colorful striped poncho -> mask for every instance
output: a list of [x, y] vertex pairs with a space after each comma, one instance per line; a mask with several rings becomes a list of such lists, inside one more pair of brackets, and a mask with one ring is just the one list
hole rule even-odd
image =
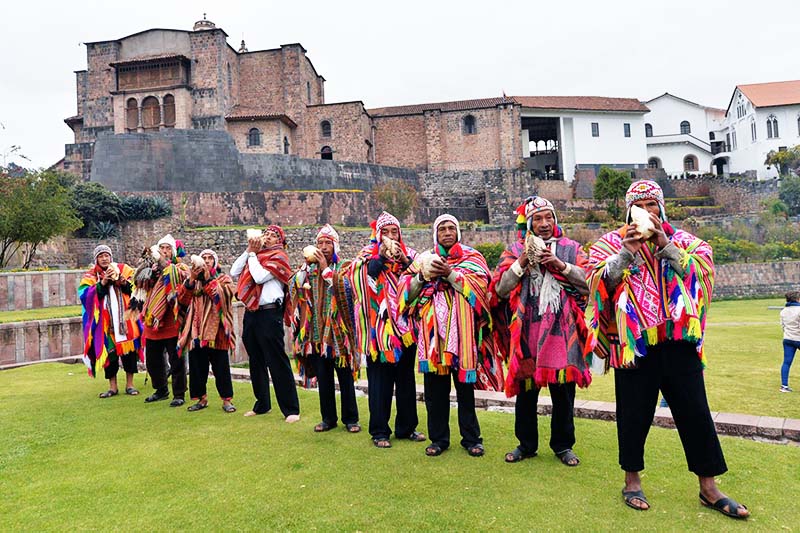
[[653, 243], [645, 242], [637, 254], [635, 263], [626, 269], [618, 286], [609, 286], [606, 277], [608, 259], [620, 252], [627, 227], [604, 235], [590, 249], [588, 282], [590, 290], [590, 300], [585, 314], [589, 334], [586, 351], [602, 358], [610, 357], [610, 365], [615, 368], [634, 366], [636, 357], [646, 356], [647, 347], [669, 340], [684, 340], [696, 343], [698, 355], [705, 366], [706, 361], [703, 352], [703, 338], [706, 316], [711, 299], [714, 276], [712, 250], [709, 244], [684, 231], [674, 229], [664, 222], [664, 228], [669, 240], [680, 250], [680, 261], [684, 272], [682, 278], [666, 259], [656, 259]]
[[[123, 291], [122, 287], [126, 285], [131, 288], [134, 271], [132, 267], [122, 263], [115, 263], [120, 272], [118, 281], [114, 283], [114, 291], [98, 291], [102, 271], [96, 266], [88, 270], [81, 279], [78, 289], [78, 293], [82, 308], [82, 326], [84, 341], [83, 361], [87, 366], [89, 375], [95, 377], [99, 371], [109, 365], [109, 354], [120, 356], [135, 352], [139, 352], [139, 357], [143, 362], [143, 353], [141, 346], [142, 325], [135, 313], [129, 312], [130, 291]], [[115, 320], [119, 332], [125, 336], [126, 340], [117, 340], [114, 324]], [[115, 306], [111, 301], [112, 295], [116, 299]], [[98, 292], [105, 292], [104, 297]]]
[[398, 296], [398, 312], [408, 317], [416, 334], [418, 369], [421, 373], [429, 372], [444, 375], [456, 369], [458, 381], [502, 390], [502, 378], [491, 383], [478, 383], [478, 370], [481, 365], [488, 365], [486, 372], [489, 377], [493, 378], [503, 371], [496, 366], [494, 342], [491, 333], [491, 320], [487, 291], [490, 278], [490, 273], [484, 258], [478, 251], [468, 246], [456, 243], [443, 258], [451, 267], [462, 286], [459, 292], [448, 282], [439, 278], [424, 283], [418, 295], [411, 300], [410, 289], [413, 278], [420, 272], [421, 266], [418, 257], [400, 278]]
[[[403, 268], [397, 261], [386, 259], [384, 267], [376, 278], [371, 277], [368, 272], [370, 261], [383, 259], [378, 256], [376, 243], [374, 243], [364, 248], [351, 265], [349, 277], [353, 290], [355, 308], [354, 327], [355, 346], [358, 358], [364, 357], [376, 362], [395, 363], [399, 361], [404, 346], [409, 346], [414, 342], [406, 316], [398, 315], [397, 309], [398, 301], [397, 297], [399, 278]], [[405, 248], [406, 254], [412, 261], [417, 254], [413, 249]]]
[[236, 337], [234, 329], [233, 300], [235, 286], [231, 278], [226, 274], [215, 273], [214, 277], [200, 287], [198, 281], [196, 289], [190, 290], [184, 284], [180, 284], [178, 300], [185, 314], [178, 342], [179, 355], [186, 351], [199, 347], [207, 347], [218, 350], [234, 350], [236, 345]]
[[299, 372], [304, 379], [305, 386], [310, 386], [315, 373], [308, 360], [310, 354], [317, 353], [322, 357], [334, 359], [336, 367], [352, 369], [354, 376], [358, 374], [361, 360], [354, 356], [353, 319], [353, 301], [347, 274], [350, 262], [337, 263], [330, 264], [327, 279], [320, 272], [316, 264], [295, 273], [289, 281], [289, 302], [294, 332], [293, 339], [293, 350], [299, 366]]
[[[559, 309], [555, 312], [550, 308], [540, 309], [538, 295], [534, 294], [531, 287], [531, 275], [526, 273], [519, 284], [512, 290], [507, 299], [499, 299], [496, 288], [503, 275], [524, 252], [524, 241], [517, 241], [504, 251], [494, 275], [490, 289], [494, 333], [498, 351], [508, 363], [508, 373], [505, 385], [505, 392], [508, 397], [515, 396], [521, 389], [530, 391], [533, 386], [544, 387], [551, 383], [563, 383], [574, 382], [580, 387], [587, 387], [591, 382], [591, 376], [583, 352], [588, 333], [585, 323], [584, 314], [586, 300], [559, 271], [549, 271], [561, 287]], [[564, 262], [584, 268], [586, 264], [586, 256], [579, 243], [562, 236], [555, 241], [555, 255]], [[535, 265], [542, 273], [545, 266]]]
[[[182, 263], [170, 263], [161, 270], [152, 287], [148, 291], [143, 310], [144, 326], [157, 331], [161, 325], [177, 321], [178, 315], [177, 294], [179, 285], [189, 277], [189, 267]], [[171, 313], [171, 320], [167, 320], [167, 313]]]

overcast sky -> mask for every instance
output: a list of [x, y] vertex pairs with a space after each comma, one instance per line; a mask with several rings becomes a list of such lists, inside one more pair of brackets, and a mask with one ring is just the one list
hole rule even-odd
[[115, 2], [87, 0], [76, 2], [30, 0], [23, 2], [2, 2], [0, 15], [0, 165], [12, 145], [20, 145], [30, 161], [14, 160], [23, 166], [46, 167], [63, 158], [63, 145], [74, 139], [63, 119], [76, 113], [75, 71], [87, 68], [85, 42], [115, 39], [150, 28], [189, 29], [204, 14], [229, 34], [229, 42], [236, 50], [242, 37], [252, 51], [300, 41], [318, 72], [326, 78], [326, 102], [361, 100], [370, 107], [510, 95], [587, 95], [633, 97], [646, 100], [667, 92], [705, 105], [725, 107], [736, 84], [799, 79], [798, 1], [625, 0], [483, 1], [407, 0], [402, 2], [331, 0], [196, 1], [159, 1]]

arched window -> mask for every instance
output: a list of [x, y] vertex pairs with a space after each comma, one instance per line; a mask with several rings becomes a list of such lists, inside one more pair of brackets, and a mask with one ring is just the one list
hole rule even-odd
[[798, 115], [797, 122], [798, 132], [798, 136], [800, 136], [800, 115]]
[[477, 133], [477, 125], [475, 117], [472, 115], [466, 115], [463, 120], [463, 134], [473, 134]]
[[321, 156], [321, 159], [326, 160], [333, 160], [333, 152], [330, 146], [323, 146], [320, 152]]
[[307, 81], [306, 85], [307, 93], [307, 100], [310, 105], [311, 102], [311, 86], [310, 82]]
[[751, 118], [750, 122], [751, 132], [751, 138], [752, 142], [756, 142], [757, 138], [757, 129], [755, 120]]
[[648, 161], [648, 168], [653, 169], [663, 168], [661, 162], [658, 158], [654, 157], [650, 157]]
[[680, 124], [680, 133], [683, 134], [689, 134], [691, 133], [691, 129], [690, 124], [688, 121], [682, 121]]
[[248, 133], [248, 147], [261, 146], [261, 131], [257, 128], [251, 128]]
[[652, 137], [653, 135], [653, 128], [651, 124], [647, 123], [645, 125], [645, 133], [646, 137]]
[[175, 99], [172, 94], [165, 95], [163, 100], [164, 126], [168, 128], [174, 128], [176, 121]]
[[332, 129], [331, 122], [327, 120], [325, 120], [320, 123], [321, 129], [321, 136], [324, 137], [331, 137], [332, 135]]
[[138, 103], [135, 98], [131, 98], [127, 100], [126, 107], [126, 127], [129, 132], [133, 131], [134, 132], [137, 130], [139, 122], [139, 114]]
[[688, 155], [684, 157], [683, 162], [684, 171], [696, 171], [698, 168], [698, 164], [696, 156], [692, 155]]
[[777, 117], [774, 115], [770, 115], [767, 119], [767, 138], [779, 138], [778, 124]]
[[149, 96], [142, 101], [142, 124], [145, 131], [158, 131], [161, 120], [160, 106], [158, 101], [154, 96]]
[[288, 138], [289, 137], [284, 136], [283, 141], [283, 153], [288, 155], [290, 152], [290, 144]]

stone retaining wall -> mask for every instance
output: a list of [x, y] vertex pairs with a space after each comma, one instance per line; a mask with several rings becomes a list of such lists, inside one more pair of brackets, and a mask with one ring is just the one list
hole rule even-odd
[[714, 298], [743, 298], [777, 296], [783, 296], [788, 290], [800, 290], [800, 261], [785, 261], [770, 263], [735, 263], [716, 266], [716, 281], [714, 292]]
[[62, 270], [60, 271], [39, 271], [0, 273], [0, 311], [16, 311], [49, 307], [74, 305], [78, 304], [77, 290], [82, 274], [81, 270]]

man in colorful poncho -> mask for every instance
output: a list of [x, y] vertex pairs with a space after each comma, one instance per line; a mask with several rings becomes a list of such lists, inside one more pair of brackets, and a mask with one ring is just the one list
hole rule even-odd
[[[508, 397], [516, 395], [515, 416], [515, 434], [519, 441], [517, 448], [505, 456], [506, 462], [516, 462], [536, 455], [538, 447], [537, 405], [540, 387], [548, 387], [552, 401], [550, 448], [566, 466], [578, 466], [579, 460], [572, 449], [575, 443], [573, 412], [576, 385], [585, 388], [592, 380], [583, 353], [587, 334], [584, 311], [588, 289], [585, 278], [586, 257], [579, 243], [567, 238], [558, 224], [554, 205], [543, 197], [534, 196], [529, 198], [517, 209], [520, 238], [503, 253], [494, 275], [491, 290], [494, 329], [498, 348], [508, 360], [509, 370], [505, 390]], [[533, 240], [535, 234], [541, 241]]]
[[306, 261], [289, 283], [294, 321], [294, 352], [301, 366], [301, 373], [306, 384], [310, 384], [310, 378], [316, 374], [322, 421], [313, 428], [317, 432], [326, 432], [337, 426], [338, 420], [336, 406], [334, 373], [338, 379], [341, 401], [342, 420], [348, 432], [356, 433], [361, 431], [353, 377], [358, 373], [360, 360], [355, 355], [355, 341], [353, 335], [353, 305], [350, 284], [347, 278], [348, 262], [339, 262], [339, 235], [332, 226], [325, 224], [316, 235], [316, 251], [306, 257]]
[[417, 252], [404, 244], [398, 219], [384, 211], [373, 224], [374, 236], [371, 243], [362, 250], [352, 265], [350, 272], [355, 304], [355, 323], [356, 357], [366, 359], [370, 418], [369, 431], [375, 446], [379, 448], [391, 448], [390, 436], [392, 432], [389, 425], [393, 391], [396, 396], [395, 434], [398, 438], [421, 442], [427, 438], [416, 430], [418, 423], [414, 366], [415, 349], [407, 319], [397, 314], [397, 291], [399, 277], [411, 263]]
[[458, 220], [448, 213], [437, 218], [433, 225], [433, 250], [420, 254], [401, 277], [398, 298], [398, 311], [411, 320], [416, 336], [418, 368], [424, 375], [425, 402], [428, 415], [428, 431], [431, 444], [426, 449], [427, 456], [438, 456], [450, 446], [449, 420], [451, 379], [455, 382], [461, 443], [471, 456], [482, 456], [484, 452], [478, 419], [475, 411], [474, 392], [478, 368], [484, 359], [493, 358], [494, 352], [487, 292], [490, 275], [485, 259], [478, 251], [461, 243], [461, 234]]
[[161, 258], [152, 269], [151, 276], [144, 283], [147, 292], [142, 313], [144, 322], [145, 356], [147, 369], [155, 392], [144, 400], [147, 404], [169, 398], [167, 363], [165, 350], [168, 355], [170, 371], [172, 378], [173, 399], [169, 406], [178, 407], [185, 403], [184, 397], [187, 387], [186, 362], [177, 351], [179, 330], [178, 315], [178, 288], [189, 275], [189, 268], [178, 260], [185, 252], [177, 246], [175, 238], [168, 234], [157, 242]]
[[[689, 469], [699, 477], [701, 503], [729, 516], [742, 518], [750, 515], [745, 507], [726, 497], [717, 488], [714, 476], [724, 473], [727, 468], [709, 409], [704, 384], [703, 332], [712, 290], [714, 273], [711, 246], [685, 231], [673, 229], [667, 221], [662, 190], [654, 181], [641, 180], [633, 183], [626, 193], [627, 225], [607, 234], [591, 247], [589, 266], [590, 301], [585, 314], [589, 331], [588, 350], [601, 357], [607, 357], [615, 372], [616, 409], [620, 464], [625, 473], [624, 501], [630, 507], [646, 511], [650, 506], [642, 490], [639, 472], [644, 469], [644, 450], [646, 438], [653, 419], [660, 389], [669, 405], [682, 442]], [[653, 228], [649, 239], [642, 234], [647, 229], [631, 222], [632, 205], [646, 210]]]
[[270, 225], [265, 230], [262, 237], [254, 237], [249, 240], [247, 249], [232, 265], [231, 274], [238, 277], [237, 296], [245, 307], [242, 335], [244, 344], [248, 354], [251, 382], [256, 401], [252, 409], [244, 415], [248, 417], [264, 414], [271, 410], [269, 383], [271, 377], [278, 405], [287, 423], [300, 421], [300, 407], [291, 364], [286, 353], [284, 339], [284, 324], [288, 325], [287, 316], [287, 287], [291, 273], [286, 247], [286, 239], [283, 229], [277, 225]]
[[190, 397], [197, 402], [187, 408], [191, 413], [208, 407], [207, 384], [210, 364], [213, 371], [217, 390], [223, 401], [223, 410], [227, 413], [233, 413], [237, 409], [232, 405], [233, 389], [229, 363], [229, 351], [235, 349], [236, 341], [234, 329], [232, 300], [234, 295], [235, 286], [230, 276], [219, 271], [217, 254], [213, 250], [207, 249], [199, 253], [204, 262], [203, 267], [193, 265], [189, 277], [179, 288], [178, 301], [185, 313], [181, 332], [178, 342], [180, 354], [188, 351], [189, 363], [189, 381]]
[[134, 375], [138, 372], [137, 363], [141, 356], [141, 325], [134, 313], [127, 312], [132, 291], [133, 269], [125, 263], [113, 263], [111, 249], [105, 245], [99, 245], [93, 250], [94, 264], [84, 275], [79, 285], [78, 292], [82, 307], [82, 321], [84, 340], [84, 361], [88, 368], [89, 375], [95, 377], [101, 369], [109, 383], [109, 390], [100, 394], [99, 398], [109, 398], [118, 394], [117, 374], [121, 362], [126, 375], [126, 395], [138, 395], [139, 391], [134, 387]]

